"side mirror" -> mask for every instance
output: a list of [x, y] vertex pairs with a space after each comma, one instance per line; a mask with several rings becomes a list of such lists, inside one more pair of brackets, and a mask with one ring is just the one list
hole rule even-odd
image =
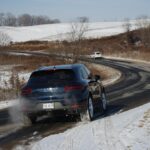
[[102, 78], [98, 75], [96, 75], [94, 76], [96, 81], [100, 80]]
[[92, 77], [92, 75], [91, 73], [88, 77], [88, 79], [90, 79], [91, 81]]

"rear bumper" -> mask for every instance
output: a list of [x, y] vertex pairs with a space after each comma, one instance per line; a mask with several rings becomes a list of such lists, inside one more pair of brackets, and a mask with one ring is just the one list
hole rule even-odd
[[30, 105], [30, 107], [26, 106], [22, 109], [23, 113], [29, 116], [38, 116], [47, 115], [58, 116], [71, 115], [80, 114], [80, 112], [85, 111], [86, 107], [86, 101], [85, 101], [81, 103], [64, 106], [64, 105], [58, 102], [54, 102], [54, 108], [49, 108], [45, 109], [43, 108], [43, 104], [46, 104], [44, 103], [40, 103], [33, 106], [32, 104], [32, 108]]
[[73, 115], [79, 115], [80, 113], [80, 111], [78, 110], [64, 110], [60, 109], [60, 110], [44, 111], [32, 112], [25, 112], [26, 115], [32, 117], [39, 117], [45, 115], [52, 117], [62, 116]]

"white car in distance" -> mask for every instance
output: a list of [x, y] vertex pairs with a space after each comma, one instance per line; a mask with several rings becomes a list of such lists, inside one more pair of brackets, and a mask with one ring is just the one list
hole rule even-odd
[[94, 52], [88, 57], [95, 59], [98, 58], [102, 58], [102, 53], [98, 51]]

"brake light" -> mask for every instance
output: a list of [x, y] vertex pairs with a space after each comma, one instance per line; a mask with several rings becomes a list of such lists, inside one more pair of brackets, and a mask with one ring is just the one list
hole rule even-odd
[[81, 106], [77, 104], [73, 104], [71, 107], [74, 109], [76, 109], [80, 107]]
[[22, 90], [21, 95], [28, 95], [32, 93], [32, 89], [30, 88], [26, 88]]
[[80, 90], [84, 89], [84, 86], [82, 85], [76, 85], [72, 86], [65, 86], [65, 89], [64, 87], [65, 92], [76, 90]]

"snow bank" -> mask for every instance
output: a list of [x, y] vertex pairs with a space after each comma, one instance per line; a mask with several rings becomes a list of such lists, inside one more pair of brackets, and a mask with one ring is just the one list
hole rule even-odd
[[78, 126], [63, 133], [58, 134], [49, 136], [34, 144], [29, 147], [33, 150], [48, 150], [46, 149], [53, 150], [107, 150], [109, 149], [114, 150], [124, 150], [128, 149], [135, 150], [146, 150], [150, 149], [150, 141], [149, 143], [150, 137], [150, 103], [149, 103], [132, 110], [111, 116], [106, 117], [101, 119], [97, 119], [97, 120], [87, 124], [79, 124]]
[[[0, 71], [0, 88], [7, 89], [11, 88], [12, 85], [10, 83], [10, 79], [12, 75], [12, 72], [10, 71]], [[31, 73], [27, 72], [22, 72], [18, 74], [20, 82], [21, 81], [27, 82]]]
[[[61, 23], [59, 24], [40, 25], [35, 26], [21, 27], [0, 27], [0, 32], [2, 32], [6, 34], [11, 38], [13, 42], [20, 42], [32, 40], [39, 40], [44, 41], [46, 40], [50, 41], [59, 40], [63, 40], [68, 39], [68, 34], [71, 30], [71, 26], [70, 23]], [[106, 36], [115, 35], [121, 33], [122, 33], [125, 31], [123, 27], [123, 24], [125, 24], [125, 22], [96, 22], [94, 23], [88, 23], [88, 30], [85, 35], [86, 38], [97, 38]], [[135, 23], [135, 21], [131, 21], [131, 29], [135, 29], [136, 28]]]
[[18, 104], [18, 100], [8, 100], [4, 101], [0, 101], [0, 110], [3, 109], [8, 108], [14, 106]]

